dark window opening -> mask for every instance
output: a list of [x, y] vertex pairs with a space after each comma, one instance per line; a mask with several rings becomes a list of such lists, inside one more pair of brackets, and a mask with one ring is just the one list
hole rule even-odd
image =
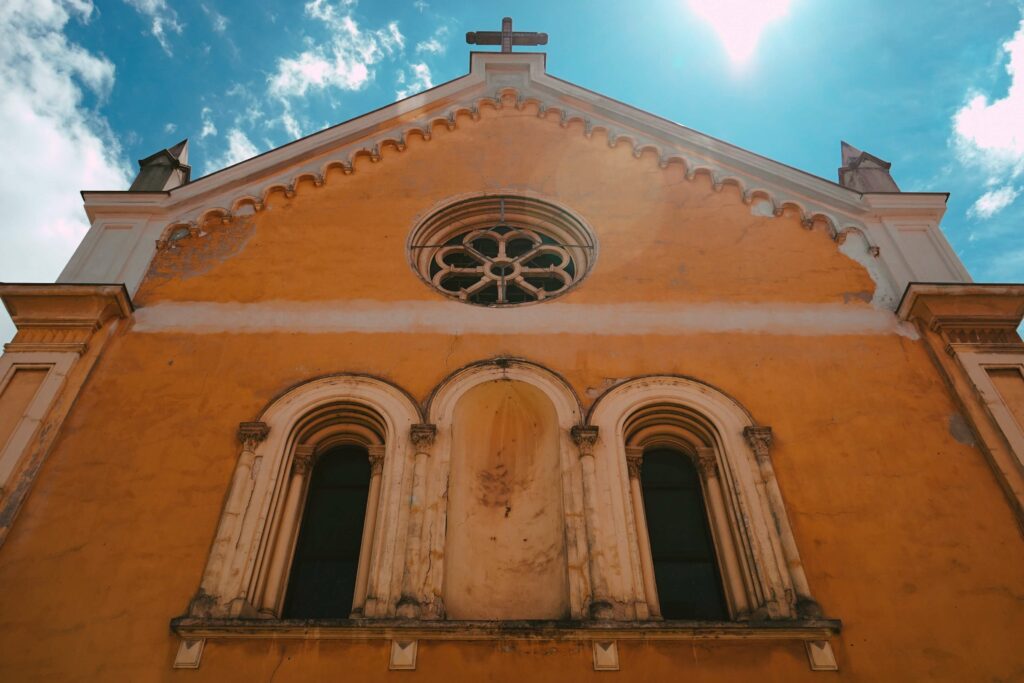
[[328, 451], [319, 458], [312, 472], [303, 516], [287, 590], [282, 618], [348, 618], [351, 613], [370, 477], [367, 449], [356, 446], [344, 446]]
[[712, 541], [698, 473], [689, 457], [680, 452], [669, 450], [655, 450], [644, 453], [641, 482], [659, 600], [662, 616], [667, 619], [725, 620], [728, 615]]

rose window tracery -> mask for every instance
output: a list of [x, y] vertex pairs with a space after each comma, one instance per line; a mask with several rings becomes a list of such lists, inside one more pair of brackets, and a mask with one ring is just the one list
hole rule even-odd
[[595, 245], [590, 232], [579, 218], [562, 208], [534, 198], [508, 195], [478, 197], [453, 203], [432, 214], [414, 230], [410, 247], [413, 264], [421, 276], [442, 294], [467, 303], [490, 306], [505, 306], [542, 301], [563, 294], [583, 278], [594, 261]]

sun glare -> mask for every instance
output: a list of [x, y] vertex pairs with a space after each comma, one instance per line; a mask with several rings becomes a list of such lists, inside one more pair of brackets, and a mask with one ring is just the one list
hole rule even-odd
[[792, 0], [689, 0], [690, 9], [713, 27], [733, 63], [740, 64], [750, 59], [756, 49], [759, 38], [767, 24], [786, 15]]

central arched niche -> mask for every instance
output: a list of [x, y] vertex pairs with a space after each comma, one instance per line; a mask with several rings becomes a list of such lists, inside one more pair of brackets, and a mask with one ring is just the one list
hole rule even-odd
[[568, 582], [560, 472], [559, 427], [554, 404], [540, 389], [521, 381], [492, 380], [473, 387], [458, 400], [453, 413], [445, 563], [444, 596], [447, 618], [472, 620], [521, 619], [560, 619], [569, 617]]

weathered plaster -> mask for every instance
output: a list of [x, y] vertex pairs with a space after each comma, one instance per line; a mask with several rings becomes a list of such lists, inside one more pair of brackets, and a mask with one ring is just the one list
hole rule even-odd
[[389, 302], [352, 300], [318, 303], [275, 301], [257, 303], [165, 302], [141, 308], [136, 314], [134, 332], [147, 333], [217, 334], [224, 333], [253, 334], [272, 332], [304, 333], [483, 334], [564, 334], [624, 335], [724, 333], [814, 336], [853, 335], [900, 335], [914, 340], [918, 336], [913, 326], [900, 323], [890, 312], [837, 304], [585, 304], [551, 303], [507, 309], [495, 309], [444, 302]]
[[444, 598], [447, 616], [454, 619], [564, 619], [570, 617], [564, 520], [560, 483], [559, 426], [553, 403], [538, 389], [522, 382], [496, 380], [475, 386], [460, 398], [453, 414], [445, 558]]

